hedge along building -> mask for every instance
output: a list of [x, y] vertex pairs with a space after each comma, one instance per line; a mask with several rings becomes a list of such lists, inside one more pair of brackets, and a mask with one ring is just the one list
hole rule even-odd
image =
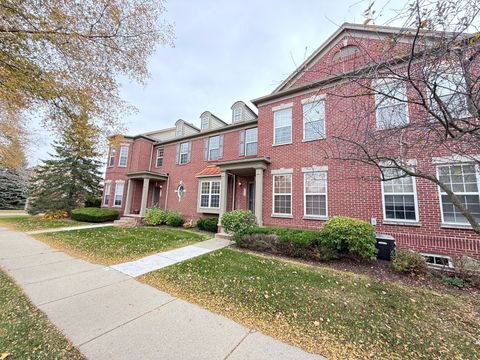
[[[365, 65], [385, 38], [399, 30], [392, 28], [344, 24], [271, 94], [251, 101], [258, 109], [258, 115], [240, 100], [233, 104], [231, 122], [227, 123], [207, 111], [200, 115], [200, 128], [179, 119], [172, 128], [134, 136], [125, 136], [118, 145], [110, 150], [107, 166], [103, 206], [116, 207], [125, 215], [144, 215], [147, 208], [154, 206], [180, 211], [186, 220], [195, 220], [203, 216], [217, 216], [234, 209], [248, 209], [253, 211], [261, 225], [313, 229], [321, 227], [324, 221], [337, 214], [363, 219], [374, 224], [377, 232], [394, 236], [399, 247], [414, 249], [432, 255], [431, 262], [448, 261], [447, 255], [467, 254], [480, 259], [480, 239], [432, 182], [418, 178], [405, 178], [384, 182], [361, 179], [378, 177], [377, 170], [370, 166], [336, 159], [325, 155], [332, 145], [333, 135], [345, 129], [345, 123], [355, 132], [355, 124], [350, 122], [357, 114], [345, 103], [328, 95], [335, 88], [349, 89], [341, 75], [332, 75], [332, 71], [340, 74]], [[433, 168], [443, 166], [452, 174], [461, 170], [460, 182], [469, 183], [469, 207], [480, 217], [480, 177], [475, 165], [452, 160], [448, 153], [440, 152], [434, 157], [426, 157], [420, 154], [411, 159], [412, 164]], [[376, 105], [373, 94], [366, 104], [374, 109]], [[406, 109], [413, 119], [414, 109]], [[368, 56], [361, 52], [369, 50]]]

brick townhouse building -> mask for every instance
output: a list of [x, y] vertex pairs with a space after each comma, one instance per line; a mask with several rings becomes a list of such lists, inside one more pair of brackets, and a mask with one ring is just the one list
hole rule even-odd
[[[218, 216], [231, 209], [248, 209], [254, 212], [260, 225], [315, 229], [321, 227], [325, 220], [336, 215], [350, 216], [371, 222], [379, 233], [392, 235], [400, 248], [410, 248], [432, 256], [428, 259], [433, 263], [449, 261], [448, 255], [466, 254], [480, 259], [480, 236], [473, 232], [465, 219], [439, 191], [436, 185], [420, 178], [405, 178], [382, 182], [362, 179], [375, 174], [375, 169], [370, 166], [347, 162], [326, 157], [323, 150], [331, 145], [331, 137], [345, 121], [345, 109], [340, 112], [341, 102], [333, 101], [326, 95], [328, 88], [340, 86], [341, 77], [331, 76], [331, 68], [340, 65], [345, 72], [354, 61], [356, 66], [360, 66], [363, 58], [354, 44], [362, 41], [362, 49], [373, 48], [386, 37], [398, 30], [391, 28], [344, 24], [271, 94], [252, 100], [258, 111], [254, 111], [240, 100], [231, 105], [232, 117], [227, 123], [207, 110], [201, 114], [199, 127], [181, 119], [176, 121], [174, 127], [133, 136], [123, 136], [117, 145], [111, 147], [108, 158], [102, 206], [116, 208], [124, 215], [143, 216], [147, 208], [154, 206], [180, 211], [186, 220], [195, 220], [203, 216]], [[480, 208], [480, 176], [474, 164], [446, 161], [448, 154], [438, 154], [438, 158], [425, 158], [420, 154], [415, 161], [439, 168], [448, 176], [460, 172], [460, 182], [469, 184], [468, 200], [471, 209]], [[313, 107], [321, 111], [310, 112]]]

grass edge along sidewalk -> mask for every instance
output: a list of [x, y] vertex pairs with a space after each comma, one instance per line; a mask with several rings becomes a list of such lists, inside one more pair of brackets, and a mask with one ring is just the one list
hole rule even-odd
[[6, 274], [0, 269], [0, 359], [3, 355], [7, 359], [33, 359], [37, 358], [50, 359], [86, 359], [53, 324], [51, 324], [46, 315], [33, 305], [17, 284]]

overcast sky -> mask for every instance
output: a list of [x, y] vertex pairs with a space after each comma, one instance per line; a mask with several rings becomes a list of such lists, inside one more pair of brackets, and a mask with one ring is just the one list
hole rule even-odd
[[[268, 94], [334, 32], [344, 22], [362, 23], [365, 19], [362, 15], [369, 4], [368, 0], [341, 0], [329, 1], [285, 0], [201, 1], [171, 0], [166, 4], [167, 10], [165, 18], [174, 23], [176, 35], [175, 48], [159, 47], [156, 53], [149, 61], [151, 76], [146, 86], [129, 83], [122, 83], [121, 96], [138, 109], [138, 113], [123, 120], [130, 135], [172, 126], [180, 118], [199, 126], [199, 115], [207, 109], [225, 121], [230, 122], [230, 107], [236, 100], [242, 100], [251, 106], [249, 100]], [[405, 1], [393, 0], [376, 1], [376, 9], [384, 7], [381, 18], [375, 21], [379, 25], [392, 16], [394, 10], [404, 6]], [[38, 143], [32, 165], [47, 157], [49, 137], [46, 131], [40, 129], [43, 143]]]

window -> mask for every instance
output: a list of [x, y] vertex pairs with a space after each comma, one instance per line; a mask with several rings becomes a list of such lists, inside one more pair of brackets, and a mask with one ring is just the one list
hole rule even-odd
[[202, 208], [219, 208], [220, 204], [220, 181], [201, 181], [200, 206]]
[[274, 112], [274, 145], [288, 144], [292, 142], [292, 108], [280, 110]]
[[292, 174], [286, 174], [284, 175], [273, 175], [273, 181], [274, 185], [273, 188], [273, 215], [292, 215]]
[[110, 182], [106, 182], [105, 184], [104, 193], [104, 201], [103, 203], [105, 206], [109, 206], [110, 200], [111, 183]]
[[388, 79], [378, 80], [375, 86], [377, 92], [375, 96], [376, 104], [376, 111], [377, 129], [389, 129], [406, 125], [409, 122], [408, 117], [408, 106], [406, 92], [406, 83], [396, 80]]
[[209, 120], [208, 116], [203, 116], [205, 117], [201, 118], [201, 128], [202, 130], [210, 128], [209, 127]]
[[383, 170], [384, 178], [389, 179], [382, 182], [383, 195], [384, 217], [385, 220], [405, 221], [418, 221], [416, 191], [414, 178], [409, 176], [401, 176], [405, 174], [401, 170], [388, 168]]
[[428, 264], [433, 267], [446, 267], [453, 268], [453, 263], [450, 257], [442, 255], [438, 255], [432, 254], [420, 253], [425, 257], [427, 264]]
[[124, 187], [124, 183], [122, 182], [116, 182], [115, 187], [114, 202], [114, 206], [118, 206], [118, 207], [122, 206], [123, 195]]
[[157, 149], [156, 166], [157, 167], [161, 167], [163, 165], [164, 149], [163, 147]]
[[183, 135], [183, 124], [181, 123], [176, 125], [176, 130], [175, 135], [178, 137]]
[[242, 108], [240, 107], [233, 109], [233, 122], [236, 122], [241, 121], [242, 117]]
[[128, 154], [128, 150], [129, 150], [128, 146], [121, 146], [120, 149], [119, 166], [124, 167], [127, 165]]
[[327, 217], [327, 173], [325, 172], [315, 171], [317, 172], [308, 172], [304, 173], [304, 207], [304, 215], [308, 217]]
[[115, 163], [116, 152], [116, 148], [115, 147], [111, 147], [110, 150], [108, 166], [111, 167], [113, 167]]
[[[480, 210], [479, 175], [478, 168], [473, 164], [460, 164], [458, 165], [442, 165], [437, 167], [437, 173], [438, 179], [450, 189], [459, 199], [470, 213], [480, 221]], [[445, 192], [440, 189], [440, 197], [443, 223], [460, 224], [469, 224], [465, 217], [461, 213], [453, 204], [450, 198]]]
[[220, 136], [214, 136], [209, 138], [208, 155], [208, 160], [212, 161], [213, 160], [218, 160], [220, 156]]
[[247, 156], [256, 155], [257, 153], [258, 133], [258, 128], [253, 128], [245, 130], [245, 155]]
[[303, 105], [303, 140], [311, 140], [320, 139], [325, 137], [325, 104], [324, 100], [320, 101], [307, 103]]
[[430, 109], [441, 117], [444, 117], [442, 110], [446, 108], [453, 118], [462, 118], [469, 115], [467, 103], [467, 91], [465, 77], [461, 67], [445, 70], [441, 66], [427, 74], [428, 81], [431, 88], [429, 92]]
[[179, 153], [179, 164], [185, 164], [189, 162], [190, 154], [190, 144], [189, 142], [185, 142], [180, 144]]

